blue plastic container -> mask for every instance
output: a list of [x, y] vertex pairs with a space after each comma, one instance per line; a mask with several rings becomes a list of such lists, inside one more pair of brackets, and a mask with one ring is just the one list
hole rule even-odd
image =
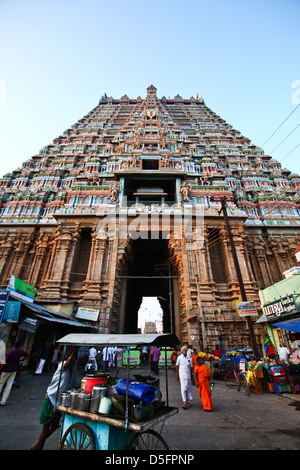
[[[137, 399], [145, 403], [150, 403], [155, 400], [156, 392], [156, 388], [153, 387], [146, 384], [134, 381], [129, 381], [128, 388], [128, 396], [133, 399]], [[116, 385], [116, 389], [119, 394], [126, 395], [127, 381], [122, 379], [120, 379]]]

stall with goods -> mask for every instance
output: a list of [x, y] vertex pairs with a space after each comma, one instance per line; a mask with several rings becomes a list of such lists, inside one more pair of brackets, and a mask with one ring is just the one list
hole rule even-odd
[[127, 379], [119, 379], [103, 373], [86, 374], [81, 381], [81, 386], [79, 390], [64, 391], [57, 399], [56, 409], [63, 414], [60, 439], [61, 449], [117, 450], [126, 449], [169, 449], [161, 435], [152, 428], [178, 412], [178, 408], [170, 407], [169, 403], [166, 366], [166, 397], [164, 401], [161, 393], [159, 379], [151, 376], [134, 375], [134, 380], [129, 380], [130, 360], [130, 354], [138, 349], [137, 346], [144, 344], [162, 346], [178, 345], [180, 340], [174, 335], [169, 334], [157, 335], [89, 335], [71, 334], [58, 341], [65, 346], [80, 346], [89, 343], [98, 345], [109, 344], [115, 346], [126, 346], [127, 362]]
[[300, 364], [285, 364], [279, 361], [269, 361], [265, 360], [264, 365], [265, 375], [267, 379], [267, 387], [269, 392], [274, 393], [289, 393], [300, 394]]
[[263, 377], [264, 379], [263, 370], [263, 361], [259, 361], [255, 362], [251, 361], [247, 363], [247, 377], [251, 386], [251, 391], [258, 394], [263, 393], [264, 389], [263, 384]]
[[224, 367], [225, 372], [229, 372], [232, 371], [233, 367], [235, 367], [239, 368], [241, 360], [242, 362], [247, 361], [245, 362], [250, 361], [253, 356], [253, 351], [248, 349], [238, 349], [234, 348], [234, 349], [227, 350], [225, 354], [222, 357], [223, 369]]

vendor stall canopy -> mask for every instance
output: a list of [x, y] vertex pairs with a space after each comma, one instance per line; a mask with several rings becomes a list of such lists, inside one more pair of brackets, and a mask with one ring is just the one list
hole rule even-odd
[[81, 346], [86, 345], [102, 346], [106, 345], [119, 346], [135, 346], [143, 344], [161, 346], [172, 346], [179, 345], [180, 341], [176, 335], [167, 333], [158, 335], [156, 334], [93, 334], [75, 333], [73, 334], [69, 334], [57, 341], [58, 344], [65, 345]]
[[292, 332], [299, 333], [300, 333], [300, 318], [295, 318], [293, 319], [288, 320], [281, 322], [277, 322], [272, 324], [273, 327], [284, 329]]

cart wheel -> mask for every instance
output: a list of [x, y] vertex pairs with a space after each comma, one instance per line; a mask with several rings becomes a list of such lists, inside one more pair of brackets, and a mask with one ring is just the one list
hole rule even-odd
[[169, 448], [165, 441], [156, 431], [152, 430], [148, 430], [141, 433], [136, 433], [128, 447], [129, 450], [168, 450]]
[[229, 372], [225, 375], [224, 379], [226, 386], [232, 389], [236, 389], [240, 386], [239, 385], [235, 377], [233, 372]]
[[244, 375], [241, 375], [241, 383], [242, 389], [246, 396], [250, 396], [251, 387], [247, 379]]
[[93, 436], [89, 428], [85, 424], [81, 423], [74, 423], [68, 428], [63, 437], [61, 441], [60, 450], [94, 450], [96, 449]]

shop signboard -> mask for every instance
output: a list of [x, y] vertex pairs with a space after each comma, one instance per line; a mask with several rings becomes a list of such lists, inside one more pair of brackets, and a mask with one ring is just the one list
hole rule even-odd
[[289, 295], [264, 305], [263, 310], [268, 320], [272, 320], [292, 314], [297, 313], [297, 307], [293, 295]]
[[29, 318], [31, 317], [26, 317], [19, 325], [19, 329], [26, 331], [30, 333], [35, 333], [39, 325], [39, 321], [37, 319]]
[[98, 319], [99, 314], [99, 310], [90, 308], [80, 307], [79, 307], [76, 314], [76, 318], [92, 321], [96, 322]]
[[258, 315], [257, 308], [256, 310], [255, 302], [251, 301], [236, 301], [236, 310], [239, 316], [242, 317], [250, 316], [254, 316]]
[[[140, 350], [132, 350], [131, 348], [129, 356], [129, 367], [140, 366], [141, 361], [140, 360]], [[127, 350], [124, 350], [123, 357], [123, 366], [127, 366], [127, 362], [128, 352]]]
[[32, 286], [29, 284], [13, 275], [12, 274], [9, 284], [7, 288], [8, 290], [13, 292], [15, 297], [19, 298], [18, 299], [30, 302], [33, 302], [36, 294], [37, 289]]
[[21, 302], [15, 301], [8, 301], [5, 310], [3, 318], [3, 322], [13, 323], [17, 323], [19, 319], [19, 315], [21, 306]]
[[163, 347], [161, 350], [161, 354], [159, 358], [159, 367], [165, 367], [166, 363], [166, 360], [167, 359], [167, 367], [171, 367], [172, 366], [171, 357], [173, 350], [166, 350], [166, 354], [167, 358], [166, 357], [165, 359], [165, 350]]
[[9, 292], [6, 290], [0, 290], [0, 324], [3, 320], [4, 314], [8, 299], [9, 295]]

